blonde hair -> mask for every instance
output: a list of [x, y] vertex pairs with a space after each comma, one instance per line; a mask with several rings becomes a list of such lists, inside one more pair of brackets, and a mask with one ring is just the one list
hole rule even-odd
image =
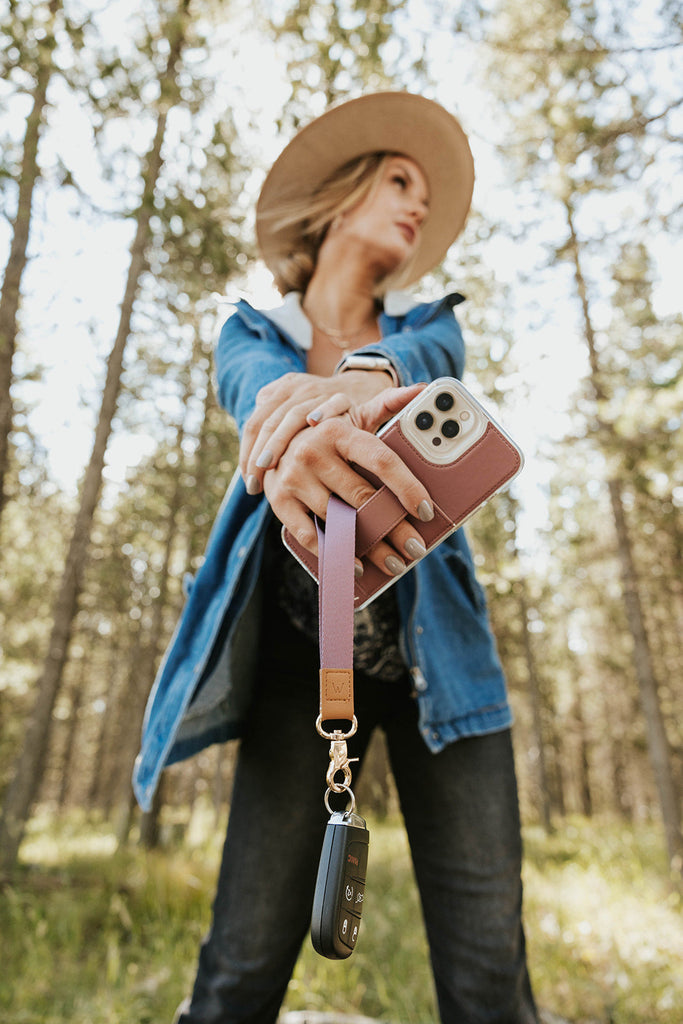
[[305, 292], [314, 272], [319, 249], [333, 221], [338, 217], [364, 200], [380, 180], [387, 161], [398, 154], [387, 152], [374, 152], [352, 159], [333, 172], [309, 197], [281, 203], [261, 215], [272, 221], [275, 230], [294, 229], [295, 241], [288, 252], [270, 262], [276, 286], [282, 295], [292, 291]]

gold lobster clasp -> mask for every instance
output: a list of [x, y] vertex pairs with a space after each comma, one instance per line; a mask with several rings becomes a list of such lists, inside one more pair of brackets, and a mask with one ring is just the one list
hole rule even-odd
[[[352, 776], [350, 764], [359, 760], [358, 758], [348, 758], [346, 738], [340, 730], [336, 730], [331, 735], [330, 749], [329, 753], [330, 761], [326, 776], [327, 783], [330, 789], [336, 793], [344, 792], [350, 788]], [[342, 772], [344, 779], [343, 783], [334, 780], [338, 772]]]

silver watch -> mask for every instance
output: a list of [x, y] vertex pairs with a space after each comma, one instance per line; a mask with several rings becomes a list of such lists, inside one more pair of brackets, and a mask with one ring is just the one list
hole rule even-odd
[[393, 384], [398, 387], [400, 383], [397, 372], [389, 359], [383, 356], [361, 353], [358, 354], [350, 353], [341, 360], [335, 369], [334, 373], [341, 373], [353, 370], [360, 370], [369, 371], [378, 370], [386, 372], [391, 376]]

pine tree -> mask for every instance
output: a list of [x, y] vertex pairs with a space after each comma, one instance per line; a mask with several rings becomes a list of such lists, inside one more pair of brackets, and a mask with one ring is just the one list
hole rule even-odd
[[0, 829], [0, 862], [5, 870], [14, 866], [27, 819], [40, 783], [52, 711], [66, 661], [70, 636], [78, 601], [94, 514], [101, 486], [105, 454], [120, 389], [125, 347], [130, 333], [133, 308], [146, 262], [146, 253], [150, 240], [150, 222], [154, 207], [154, 195], [163, 163], [162, 149], [169, 111], [178, 102], [179, 90], [177, 75], [180, 58], [187, 36], [189, 0], [181, 0], [168, 23], [168, 57], [160, 78], [160, 101], [154, 137], [144, 162], [142, 197], [135, 217], [136, 229], [130, 252], [130, 262], [117, 335], [108, 360], [107, 374], [92, 452], [81, 489], [80, 502], [59, 590], [54, 606], [52, 632], [42, 674], [36, 686], [36, 701], [28, 725], [24, 745], [16, 764], [15, 773], [6, 792]]
[[644, 222], [650, 213], [633, 193], [633, 182], [648, 168], [651, 178], [650, 207], [664, 217], [669, 200], [666, 173], [656, 177], [656, 138], [665, 140], [666, 159], [674, 137], [669, 126], [680, 99], [657, 95], [649, 79], [629, 76], [637, 60], [641, 64], [655, 51], [628, 43], [628, 10], [607, 7], [599, 12], [580, 3], [547, 3], [540, 22], [534, 9], [511, 2], [499, 5], [489, 39], [504, 60], [490, 61], [491, 80], [514, 126], [514, 140], [510, 149], [527, 190], [536, 189], [531, 200], [559, 237], [553, 257], [570, 265], [575, 303], [579, 311], [578, 331], [586, 346], [590, 374], [583, 404], [591, 433], [605, 459], [611, 516], [621, 567], [624, 608], [633, 647], [633, 666], [648, 727], [649, 745], [672, 862], [681, 854], [680, 815], [666, 744], [653, 659], [640, 592], [642, 588], [624, 508], [624, 481], [610, 470], [615, 441], [604, 415], [611, 396], [594, 308], [609, 293], [608, 268], [623, 227], [634, 230], [623, 218], [634, 217], [624, 209], [617, 229], [607, 233], [599, 220], [610, 217], [615, 225], [628, 189], [635, 209]]
[[46, 111], [48, 87], [54, 71], [53, 53], [57, 44], [56, 35], [63, 22], [61, 0], [50, 0], [30, 10], [12, 10], [9, 19], [0, 28], [5, 50], [5, 80], [12, 80], [17, 67], [25, 74], [31, 68], [30, 83], [31, 108], [27, 117], [17, 184], [16, 212], [12, 220], [10, 249], [0, 292], [0, 517], [7, 500], [7, 478], [10, 455], [10, 439], [14, 418], [12, 394], [13, 364], [19, 325], [18, 320], [22, 281], [27, 262], [34, 194], [40, 175], [38, 155], [39, 142]]

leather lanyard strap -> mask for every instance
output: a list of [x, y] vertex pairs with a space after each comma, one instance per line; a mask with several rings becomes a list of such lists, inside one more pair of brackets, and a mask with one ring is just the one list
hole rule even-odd
[[320, 722], [343, 720], [354, 721], [353, 674], [353, 649], [354, 573], [356, 510], [334, 495], [330, 495], [324, 532], [316, 519], [319, 551], [319, 628], [320, 650]]

